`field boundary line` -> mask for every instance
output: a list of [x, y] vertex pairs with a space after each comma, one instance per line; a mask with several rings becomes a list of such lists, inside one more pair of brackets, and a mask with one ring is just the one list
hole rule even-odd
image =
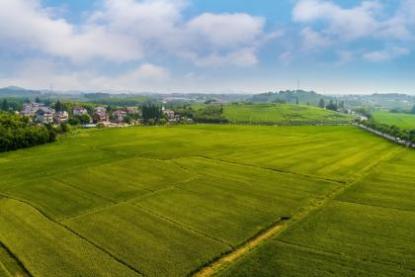
[[[3, 263], [0, 261], [0, 271], [1, 269], [6, 275], [6, 277], [13, 277], [12, 275]], [[0, 272], [1, 274], [1, 271]]]
[[51, 179], [60, 184], [71, 188], [75, 190], [77, 190], [86, 194], [92, 195], [102, 199], [103, 200], [107, 201], [113, 204], [117, 203], [113, 200], [96, 193], [85, 190], [75, 185], [69, 183], [64, 180], [61, 180], [55, 177], [52, 177]]
[[[33, 276], [21, 260], [11, 251], [9, 247], [7, 247], [1, 240], [0, 243], [0, 247], [4, 249], [9, 257], [14, 260], [23, 274], [31, 277]], [[4, 268], [5, 272], [10, 276], [13, 277], [13, 275], [9, 270], [4, 264], [5, 263], [0, 262], [1, 267]]]
[[146, 275], [140, 271], [126, 262], [112, 254], [112, 253], [101, 246], [90, 240], [69, 227], [54, 219], [36, 207], [28, 201], [13, 197], [6, 194], [0, 192], [0, 195], [4, 197], [15, 201], [20, 202], [29, 206], [35, 210], [46, 219], [55, 224], [66, 230], [80, 239], [95, 247], [96, 248], [106, 254], [113, 259], [119, 263], [125, 266], [136, 273], [142, 276]]
[[[292, 243], [285, 241], [279, 240], [275, 240], [276, 243], [280, 244], [284, 244], [290, 247], [299, 249], [314, 253], [326, 255], [334, 257], [339, 257], [349, 259], [347, 260], [357, 261], [361, 263], [375, 265], [384, 265], [389, 266], [391, 265], [396, 266], [400, 266], [399, 264], [391, 262], [390, 263], [365, 260], [357, 259], [352, 256], [341, 254], [342, 255], [333, 252], [325, 251], [327, 250], [318, 249], [302, 245]], [[409, 272], [415, 272], [415, 269], [405, 268], [402, 269]]]
[[346, 180], [342, 180], [330, 178], [325, 178], [320, 176], [308, 174], [304, 174], [293, 171], [286, 170], [274, 168], [255, 165], [238, 162], [234, 161], [230, 161], [218, 158], [214, 158], [206, 156], [200, 155], [194, 155], [196, 156], [191, 156], [193, 157], [200, 158], [213, 161], [231, 164], [241, 166], [249, 167], [274, 172], [285, 174], [310, 178], [317, 180], [323, 181], [340, 184], [345, 184], [349, 182]]
[[167, 186], [154, 190], [152, 190], [148, 188], [142, 188], [148, 192], [146, 194], [138, 196], [132, 198], [119, 201], [120, 202], [113, 201], [112, 200], [110, 204], [95, 208], [86, 210], [84, 213], [80, 213], [73, 216], [65, 217], [62, 218], [58, 221], [63, 222], [65, 222], [85, 216], [91, 215], [115, 207], [120, 206], [118, 205], [128, 204], [135, 201], [138, 201], [147, 197], [151, 197], [152, 195], [162, 191], [164, 190], [168, 190], [174, 188], [179, 184], [186, 183], [198, 178], [199, 178], [199, 176], [197, 177], [192, 177], [179, 183], [179, 182], [172, 185]]
[[[349, 182], [343, 183], [343, 185], [334, 187], [333, 189], [326, 194], [318, 196], [310, 201], [308, 205], [299, 209], [293, 216], [281, 224], [276, 223], [279, 228], [272, 226], [267, 228], [260, 233], [269, 233], [269, 236], [265, 236], [262, 240], [256, 240], [255, 244], [248, 243], [253, 239], [255, 240], [255, 236], [232, 251], [219, 257], [213, 262], [189, 274], [195, 277], [205, 277], [212, 276], [221, 271], [224, 270], [232, 264], [242, 258], [266, 241], [274, 238], [286, 231], [290, 227], [294, 226], [309, 216], [320, 211], [331, 201], [341, 194], [348, 188], [356, 184], [360, 181], [374, 168], [386, 160], [394, 157], [403, 151], [402, 149], [396, 149], [385, 154], [375, 161], [369, 164], [361, 170], [359, 178]], [[241, 247], [245, 251], [238, 251]], [[273, 230], [274, 227], [278, 230]]]
[[404, 209], [389, 207], [387, 207], [376, 205], [364, 203], [359, 203], [355, 201], [346, 200], [340, 199], [335, 199], [335, 201], [343, 203], [348, 204], [359, 206], [363, 206], [375, 208], [380, 209], [391, 210], [404, 213], [410, 213], [415, 214], [415, 210]]
[[144, 207], [139, 204], [129, 204], [132, 206], [143, 211], [148, 214], [152, 215], [160, 219], [168, 222], [180, 228], [193, 233], [203, 236], [207, 238], [226, 245], [228, 247], [232, 250], [236, 248], [231, 244], [231, 243], [221, 239], [211, 236], [193, 228], [185, 224], [180, 223], [175, 220], [171, 219], [151, 210]]
[[270, 239], [281, 232], [285, 226], [284, 222], [289, 219], [281, 218], [276, 222], [269, 227], [261, 231], [237, 247], [214, 260], [209, 264], [202, 267], [189, 274], [189, 275], [197, 277], [213, 276], [215, 273], [220, 271], [223, 267], [228, 265], [234, 262], [244, 256], [252, 250], [256, 248], [263, 242]]

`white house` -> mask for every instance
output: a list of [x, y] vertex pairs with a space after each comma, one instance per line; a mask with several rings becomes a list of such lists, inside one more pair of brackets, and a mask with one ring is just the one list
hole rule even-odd
[[77, 107], [73, 109], [73, 116], [81, 116], [88, 113], [88, 112], [85, 108], [81, 107]]
[[39, 123], [48, 124], [49, 124], [53, 123], [54, 119], [55, 110], [52, 109], [47, 107], [42, 107], [38, 109], [35, 114], [35, 121]]
[[68, 113], [65, 111], [60, 111], [62, 112], [57, 112], [54, 116], [54, 121], [56, 124], [60, 124], [68, 121], [69, 117]]
[[27, 103], [23, 105], [23, 108], [21, 112], [20, 113], [22, 116], [31, 117], [35, 116], [36, 113], [40, 108], [45, 107], [44, 104], [36, 103]]
[[127, 112], [123, 110], [117, 110], [112, 113], [112, 114], [114, 121], [119, 123], [123, 122], [126, 116], [127, 116]]
[[103, 122], [108, 121], [109, 117], [108, 119], [107, 111], [105, 107], [96, 107], [94, 110], [94, 114], [93, 116], [94, 122], [98, 123], [99, 122]]
[[162, 111], [165, 116], [167, 117], [168, 121], [175, 121], [175, 114], [173, 110], [167, 109], [165, 109]]

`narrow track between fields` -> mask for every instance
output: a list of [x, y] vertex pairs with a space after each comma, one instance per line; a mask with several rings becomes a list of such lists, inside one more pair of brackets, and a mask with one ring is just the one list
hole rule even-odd
[[341, 194], [348, 188], [356, 184], [368, 174], [377, 166], [382, 162], [392, 158], [402, 152], [401, 148], [388, 153], [377, 160], [370, 163], [360, 171], [360, 177], [348, 183], [340, 183], [335, 189], [331, 190], [328, 194], [317, 197], [315, 199], [311, 200], [308, 206], [301, 209], [290, 218], [291, 219], [280, 220], [270, 227], [264, 230], [238, 247], [236, 247], [232, 252], [227, 253], [201, 268], [191, 275], [195, 277], [205, 277], [212, 276], [234, 263], [265, 242], [276, 237], [291, 226], [303, 220], [307, 217], [321, 210], [332, 200]]
[[255, 236], [242, 245], [226, 255], [221, 257], [195, 274], [193, 275], [198, 277], [207, 276], [211, 276], [225, 266], [232, 263], [238, 259], [245, 255], [251, 250], [257, 247], [262, 242], [267, 240], [276, 235], [283, 230], [285, 220], [282, 219], [269, 228]]

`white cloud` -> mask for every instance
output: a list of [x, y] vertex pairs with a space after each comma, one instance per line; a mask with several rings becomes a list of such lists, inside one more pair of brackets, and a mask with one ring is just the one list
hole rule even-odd
[[294, 21], [302, 25], [302, 30], [300, 34], [304, 49], [324, 49], [329, 48], [338, 53], [343, 53], [340, 57], [340, 63], [343, 64], [350, 60], [349, 51], [351, 46], [356, 53], [364, 51], [357, 46], [352, 44], [357, 41], [366, 41], [366, 43], [388, 45], [387, 50], [377, 51], [361, 55], [365, 60], [372, 61], [377, 61], [388, 60], [405, 55], [407, 50], [397, 46], [406, 44], [409, 47], [414, 38], [415, 24], [415, 1], [409, 0], [403, 0], [398, 3], [398, 8], [386, 11], [384, 4], [380, 1], [372, 0], [362, 1], [354, 6], [350, 7], [343, 7], [330, 0], [300, 0], [295, 5], [292, 13], [292, 17]]
[[331, 45], [332, 43], [329, 38], [328, 38], [320, 33], [315, 31], [311, 28], [310, 27], [306, 27], [301, 31], [301, 35], [303, 39], [303, 47], [306, 49], [320, 49]]
[[326, 24], [325, 33], [336, 36], [344, 40], [351, 40], [374, 35], [381, 35], [383, 31], [383, 26], [387, 22], [382, 22], [377, 19], [382, 7], [378, 1], [362, 1], [359, 5], [352, 8], [343, 8], [329, 1], [321, 0], [301, 0], [296, 5], [293, 11], [293, 19], [297, 22], [305, 23], [322, 22]]
[[264, 18], [255, 17], [245, 14], [240, 13], [232, 14], [224, 13], [226, 14], [216, 14], [206, 13], [196, 17], [187, 23], [187, 28], [190, 34], [195, 37], [201, 39], [199, 43], [207, 43], [213, 47], [218, 48], [234, 48], [243, 45], [251, 44], [261, 37], [263, 34], [264, 22]]
[[78, 28], [61, 18], [54, 18], [49, 9], [45, 9], [40, 5], [39, 1], [33, 0], [26, 1], [22, 0], [2, 0], [0, 6], [0, 40], [7, 44], [12, 44], [21, 49], [36, 49], [42, 52], [55, 56], [69, 58], [73, 60], [80, 60], [97, 57], [119, 61], [124, 61], [134, 59], [141, 57], [141, 51], [130, 38], [117, 34], [108, 33], [106, 29], [95, 26], [85, 26]]
[[395, 47], [394, 48], [381, 50], [377, 51], [368, 52], [363, 54], [363, 58], [369, 61], [374, 62], [381, 62], [388, 61], [392, 59], [401, 57], [410, 54], [410, 50], [405, 48]]
[[19, 73], [12, 77], [0, 79], [0, 85], [18, 84], [24, 87], [41, 89], [48, 88], [51, 86], [58, 90], [93, 90], [99, 88], [104, 88], [110, 90], [147, 90], [160, 89], [165, 85], [171, 81], [169, 70], [161, 66], [148, 63], [142, 64], [135, 68], [118, 74], [104, 74], [91, 70], [86, 70], [81, 68], [69, 69], [63, 64], [59, 64], [50, 60], [32, 59], [21, 63]]
[[401, 1], [400, 8], [391, 15], [384, 14], [384, 6], [378, 1], [363, 1], [359, 4], [350, 8], [344, 8], [335, 4], [331, 1], [323, 0], [300, 0], [295, 6], [293, 12], [293, 20], [305, 24], [319, 23], [324, 25], [321, 32], [341, 40], [346, 41], [354, 40], [362, 38], [374, 38], [383, 39], [381, 38], [404, 40], [408, 39], [412, 37], [411, 33], [410, 22], [415, 22], [413, 18], [415, 14], [415, 5], [413, 1], [407, 0]]
[[86, 16], [85, 21], [78, 25], [71, 24], [57, 14], [52, 14], [50, 9], [43, 7], [40, 0], [1, 0], [0, 5], [0, 41], [11, 42], [22, 50], [33, 49], [52, 56], [67, 58], [74, 62], [84, 63], [97, 58], [113, 62], [128, 62], [168, 55], [180, 58], [187, 58], [196, 64], [210, 65], [206, 60], [218, 60], [211, 65], [248, 65], [255, 64], [256, 58], [256, 49], [266, 42], [267, 35], [264, 31], [265, 19], [242, 13], [229, 13], [219, 14], [205, 13], [186, 20], [182, 17], [187, 4], [187, 0], [102, 0], [95, 10]]

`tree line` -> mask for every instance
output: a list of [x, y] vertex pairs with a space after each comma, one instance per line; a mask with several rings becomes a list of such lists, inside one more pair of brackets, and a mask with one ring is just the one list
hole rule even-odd
[[69, 131], [66, 125], [62, 125], [56, 128], [49, 125], [37, 125], [30, 123], [29, 119], [15, 114], [0, 112], [0, 152], [10, 151], [56, 141], [57, 134]]
[[361, 121], [359, 121], [359, 123], [370, 128], [378, 131], [382, 133], [390, 135], [396, 138], [398, 138], [407, 142], [414, 143], [415, 143], [415, 129], [412, 130], [402, 129], [394, 125], [390, 125], [382, 123], [376, 122], [373, 118], [369, 118], [369, 120]]

